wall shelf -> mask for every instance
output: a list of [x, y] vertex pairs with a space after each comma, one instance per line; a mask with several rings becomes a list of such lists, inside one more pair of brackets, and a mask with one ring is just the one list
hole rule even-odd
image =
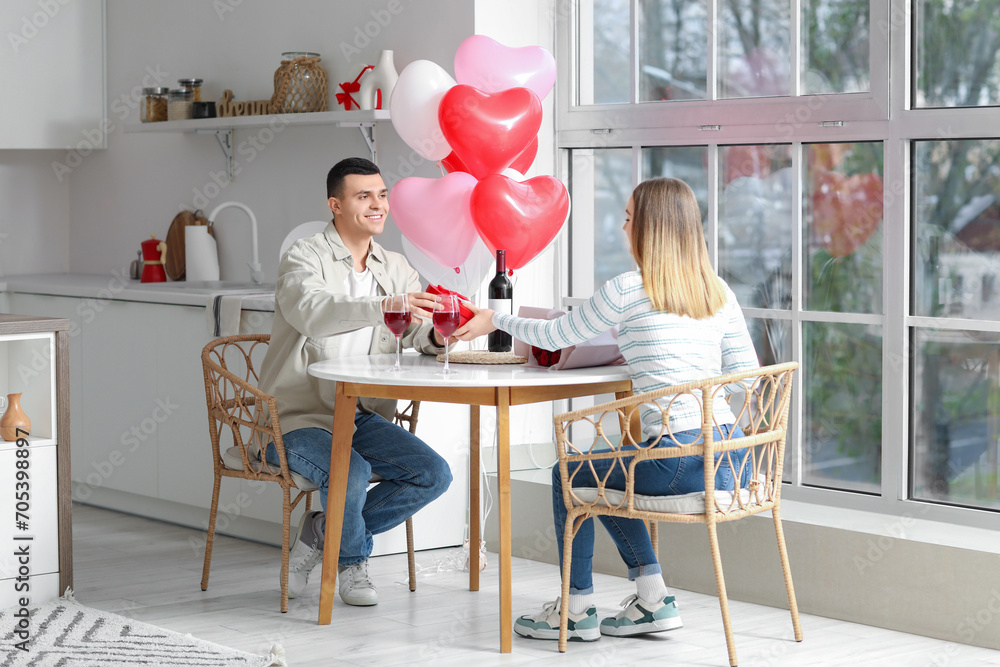
[[172, 132], [207, 134], [215, 136], [226, 159], [228, 176], [231, 181], [234, 176], [233, 145], [233, 134], [235, 130], [263, 128], [280, 129], [287, 127], [327, 125], [358, 128], [371, 154], [372, 161], [377, 163], [376, 122], [390, 120], [389, 110], [356, 110], [352, 111], [335, 111], [308, 113], [280, 114], [167, 121], [151, 123], [133, 123], [125, 126], [124, 131], [129, 133]]

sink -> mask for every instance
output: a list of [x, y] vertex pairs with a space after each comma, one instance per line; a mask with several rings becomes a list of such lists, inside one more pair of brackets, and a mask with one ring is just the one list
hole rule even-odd
[[186, 293], [207, 294], [225, 292], [242, 292], [246, 293], [271, 292], [275, 290], [275, 283], [262, 283], [258, 284], [248, 281], [174, 281], [170, 282], [150, 283], [138, 283], [136, 287], [158, 291], [167, 290], [174, 290]]

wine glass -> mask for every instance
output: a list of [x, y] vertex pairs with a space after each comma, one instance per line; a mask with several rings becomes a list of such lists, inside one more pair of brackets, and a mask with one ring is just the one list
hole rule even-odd
[[391, 371], [400, 373], [404, 370], [400, 365], [401, 351], [401, 338], [403, 334], [410, 325], [412, 316], [409, 307], [408, 294], [390, 294], [385, 301], [384, 322], [387, 327], [396, 336], [396, 359], [395, 364]]
[[449, 368], [449, 338], [459, 326], [460, 321], [459, 298], [455, 295], [440, 295], [432, 317], [434, 327], [445, 341], [445, 363], [443, 369], [437, 373], [443, 375], [456, 373]]

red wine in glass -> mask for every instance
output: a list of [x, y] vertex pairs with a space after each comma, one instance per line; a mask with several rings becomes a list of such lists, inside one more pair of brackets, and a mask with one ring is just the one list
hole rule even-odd
[[459, 326], [460, 320], [460, 312], [435, 311], [433, 315], [433, 325], [440, 335], [444, 338], [449, 338]]
[[396, 360], [392, 371], [397, 372], [403, 370], [400, 363], [401, 349], [401, 337], [410, 324], [412, 318], [408, 303], [408, 294], [392, 294], [386, 298], [384, 308], [384, 322], [396, 338]]
[[432, 316], [433, 326], [445, 341], [445, 360], [444, 369], [437, 374], [450, 374], [454, 372], [449, 369], [449, 338], [459, 326], [460, 320], [459, 299], [454, 295], [440, 295]]
[[410, 312], [386, 312], [384, 316], [384, 321], [386, 325], [395, 336], [401, 337], [409, 326], [411, 322], [412, 317]]

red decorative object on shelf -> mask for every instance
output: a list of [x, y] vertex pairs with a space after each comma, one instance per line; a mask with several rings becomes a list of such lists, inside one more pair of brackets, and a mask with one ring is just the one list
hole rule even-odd
[[[360, 108], [358, 101], [351, 96], [359, 91], [361, 86], [360, 82], [365, 73], [375, 68], [369, 65], [363, 68], [354, 81], [342, 82], [339, 86], [343, 92], [337, 92], [336, 97], [337, 103], [344, 105], [345, 110], [351, 110], [356, 108]], [[381, 108], [381, 100], [379, 100], [379, 108]]]

